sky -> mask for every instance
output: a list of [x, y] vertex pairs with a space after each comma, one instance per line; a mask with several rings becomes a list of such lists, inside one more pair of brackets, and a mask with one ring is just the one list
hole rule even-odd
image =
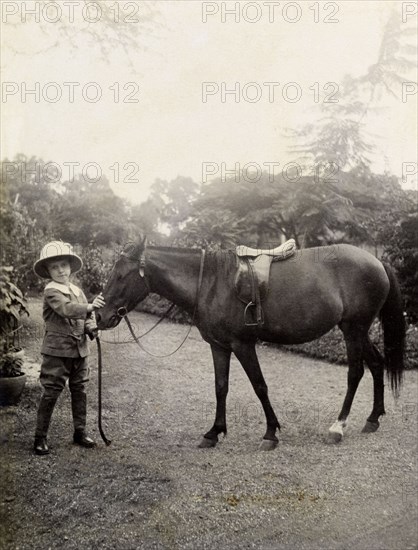
[[[118, 2], [119, 19], [131, 25], [143, 49], [137, 51], [116, 45], [103, 57], [97, 44], [90, 43], [80, 30], [100, 22], [91, 22], [99, 12], [82, 12], [84, 2], [72, 1], [74, 21], [70, 21], [69, 2], [58, 2], [62, 11], [58, 22], [50, 22], [60, 14], [57, 10], [43, 11], [44, 2], [26, 2], [26, 6], [39, 11], [39, 23], [34, 15], [24, 14], [24, 1], [2, 2], [2, 158], [11, 159], [18, 153], [39, 157], [58, 166], [63, 180], [71, 178], [72, 171], [93, 180], [99, 172], [107, 176], [115, 193], [136, 203], [144, 201], [155, 178], [170, 180], [182, 175], [199, 182], [234, 172], [237, 166], [266, 167], [276, 162], [276, 170], [297, 159], [289, 150], [290, 143], [284, 132], [320, 117], [319, 104], [337, 88], [345, 75], [360, 76], [376, 61], [384, 26], [393, 9], [406, 29], [418, 21], [413, 2], [365, 1], [312, 2], [203, 2], [196, 0], [156, 1], [159, 26], [150, 34], [141, 24], [146, 13], [144, 2]], [[402, 100], [401, 82], [396, 98], [384, 97], [379, 104], [380, 109], [369, 114], [363, 122], [377, 150], [372, 168], [379, 172], [387, 170], [399, 177], [409, 171], [404, 187], [416, 187], [417, 116], [416, 71], [404, 79], [411, 82], [408, 95]], [[63, 22], [78, 46], [73, 49], [59, 26]], [[116, 18], [116, 5], [114, 1], [103, 7], [109, 17]], [[235, 13], [225, 13], [237, 6]], [[38, 95], [27, 93], [34, 88]]]

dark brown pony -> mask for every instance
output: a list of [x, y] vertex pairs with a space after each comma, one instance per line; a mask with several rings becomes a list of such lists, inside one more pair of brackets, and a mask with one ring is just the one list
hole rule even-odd
[[[373, 408], [363, 429], [364, 433], [378, 430], [380, 416], [384, 414], [384, 365], [386, 367], [393, 391], [397, 394], [402, 381], [405, 328], [400, 290], [393, 271], [367, 252], [354, 246], [342, 244], [301, 250], [292, 258], [271, 264], [269, 291], [263, 304], [264, 322], [262, 326], [244, 326], [244, 304], [237, 298], [234, 283], [237, 267], [237, 256], [233, 251], [204, 253], [198, 249], [189, 249], [146, 246], [144, 242], [127, 245], [116, 263], [104, 291], [106, 306], [97, 313], [99, 329], [115, 328], [125, 313], [133, 309], [150, 291], [165, 297], [191, 314], [203, 338], [210, 344], [214, 363], [217, 406], [214, 424], [204, 436], [200, 447], [216, 446], [220, 432], [226, 433], [226, 400], [228, 389], [231, 351], [235, 354], [245, 370], [265, 412], [267, 427], [261, 448], [271, 449], [277, 444], [276, 429], [281, 427], [269, 400], [267, 386], [260, 368], [255, 347], [257, 340], [286, 344], [297, 344], [317, 339], [338, 324], [346, 341], [348, 360], [348, 388], [338, 419], [330, 429], [330, 435], [337, 441], [341, 439], [356, 391], [364, 372], [363, 360], [373, 375], [374, 389]], [[384, 359], [368, 337], [368, 332], [373, 321], [379, 314], [384, 332]]]

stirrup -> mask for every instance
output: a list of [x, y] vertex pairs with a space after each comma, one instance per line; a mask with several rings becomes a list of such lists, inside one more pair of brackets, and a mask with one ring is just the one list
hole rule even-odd
[[258, 326], [263, 324], [264, 322], [264, 315], [262, 309], [261, 310], [261, 317], [260, 321], [252, 322], [247, 322], [247, 310], [251, 307], [256, 307], [256, 303], [255, 303], [251, 301], [246, 306], [244, 312], [244, 325], [247, 326]]

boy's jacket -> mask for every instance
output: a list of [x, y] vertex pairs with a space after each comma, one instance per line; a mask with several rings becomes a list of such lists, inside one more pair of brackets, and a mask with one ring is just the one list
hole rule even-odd
[[44, 291], [43, 314], [46, 330], [41, 350], [41, 354], [63, 357], [85, 357], [89, 354], [86, 332], [92, 331], [96, 326], [94, 315], [87, 312], [87, 300], [82, 290], [71, 283], [69, 288], [65, 285], [52, 281], [46, 286]]

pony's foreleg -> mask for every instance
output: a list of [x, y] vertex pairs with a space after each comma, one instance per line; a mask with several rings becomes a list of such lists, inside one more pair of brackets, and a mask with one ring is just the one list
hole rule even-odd
[[236, 356], [242, 365], [253, 387], [255, 392], [261, 403], [266, 416], [267, 426], [267, 430], [264, 436], [263, 441], [260, 447], [263, 450], [272, 450], [277, 446], [278, 442], [276, 435], [276, 429], [281, 428], [271, 404], [268, 395], [268, 389], [262, 373], [256, 353], [254, 343], [249, 343], [239, 342], [233, 345], [233, 350]]
[[385, 413], [384, 402], [384, 359], [376, 347], [367, 339], [364, 345], [364, 358], [370, 370], [373, 377], [374, 389], [374, 402], [372, 411], [366, 422], [362, 432], [367, 433], [375, 432], [379, 426], [379, 417]]
[[346, 425], [347, 419], [350, 412], [354, 397], [360, 381], [364, 374], [363, 357], [364, 332], [358, 328], [343, 325], [342, 328], [344, 335], [347, 349], [348, 367], [347, 385], [348, 385], [346, 394], [341, 411], [336, 422], [329, 428], [329, 435], [331, 439], [336, 442], [341, 441], [343, 434], [343, 429]]
[[215, 421], [213, 426], [204, 436], [198, 447], [203, 448], [214, 447], [218, 441], [218, 435], [223, 432], [226, 436], [227, 429], [226, 424], [226, 400], [229, 384], [229, 375], [231, 351], [212, 344], [211, 349], [214, 363], [215, 375], [215, 387], [217, 404]]

